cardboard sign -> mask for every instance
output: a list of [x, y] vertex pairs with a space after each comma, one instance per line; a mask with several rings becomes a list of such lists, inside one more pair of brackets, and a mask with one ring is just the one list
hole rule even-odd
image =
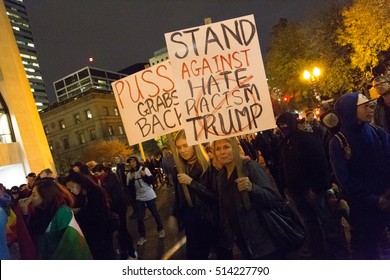
[[253, 15], [243, 17], [173, 32], [164, 34], [166, 41], [173, 72], [172, 76], [175, 82], [181, 109], [183, 126], [186, 132], [187, 140], [191, 145], [272, 128], [276, 126], [266, 79], [255, 22]]
[[181, 115], [178, 105], [178, 94], [175, 88], [175, 83], [171, 77], [172, 73], [170, 61], [166, 61], [146, 69], [112, 83], [115, 97], [122, 119], [128, 140], [130, 145], [136, 144], [178, 130], [182, 128]]

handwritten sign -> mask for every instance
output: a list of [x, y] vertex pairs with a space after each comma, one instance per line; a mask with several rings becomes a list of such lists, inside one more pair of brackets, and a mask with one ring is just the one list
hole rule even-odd
[[161, 63], [114, 82], [112, 84], [116, 100], [130, 145], [136, 144], [171, 132], [176, 131], [182, 128], [180, 111], [178, 107], [178, 94], [175, 88], [175, 83], [171, 77], [172, 71], [169, 60]]
[[187, 140], [191, 145], [272, 128], [276, 126], [262, 60], [255, 22], [252, 15], [164, 34], [173, 71], [172, 77], [175, 81], [179, 99], [183, 125], [186, 132]]

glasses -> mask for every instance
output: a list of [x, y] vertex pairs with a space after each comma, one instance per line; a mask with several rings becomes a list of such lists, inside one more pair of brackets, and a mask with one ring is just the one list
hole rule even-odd
[[383, 82], [373, 85], [374, 88], [377, 88], [383, 86], [383, 85], [389, 83], [386, 81], [384, 82]]

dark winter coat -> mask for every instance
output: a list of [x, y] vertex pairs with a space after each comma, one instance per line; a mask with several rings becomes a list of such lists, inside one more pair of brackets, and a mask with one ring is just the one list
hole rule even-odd
[[277, 120], [289, 125], [291, 132], [287, 137], [282, 139], [279, 149], [279, 166], [280, 182], [283, 189], [287, 189], [292, 196], [301, 195], [311, 190], [319, 194], [330, 187], [330, 168], [322, 142], [311, 132], [301, 131], [297, 126], [297, 122], [293, 114], [282, 114]]
[[232, 230], [237, 239], [237, 243], [243, 255], [247, 259], [260, 259], [264, 256], [277, 252], [277, 247], [273, 242], [259, 215], [258, 209], [256, 205], [259, 204], [263, 207], [272, 208], [275, 204], [277, 196], [266, 176], [264, 172], [256, 162], [249, 160], [244, 160], [244, 169], [252, 184], [252, 191], [248, 192], [251, 202], [251, 207], [247, 210], [243, 205], [241, 193], [237, 190], [237, 185], [235, 181], [238, 178], [236, 168], [228, 179], [227, 176], [227, 171], [225, 167], [218, 173], [218, 183], [220, 198], [220, 206], [223, 215], [226, 215]]
[[351, 148], [351, 156], [348, 160], [344, 154], [340, 141], [334, 136], [330, 142], [330, 157], [333, 170], [336, 177], [341, 185], [351, 207], [351, 215], [358, 216], [360, 221], [364, 221], [378, 223], [382, 221], [383, 215], [379, 210], [377, 205], [379, 198], [390, 186], [390, 136], [385, 130], [379, 127], [374, 127], [368, 123], [362, 123], [358, 124], [357, 115], [357, 107], [358, 93], [350, 93], [342, 96], [335, 105], [336, 113], [340, 116], [341, 122], [341, 131], [345, 136]]

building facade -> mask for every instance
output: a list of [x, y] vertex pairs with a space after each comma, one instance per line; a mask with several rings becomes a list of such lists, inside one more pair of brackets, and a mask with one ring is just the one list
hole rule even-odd
[[127, 144], [128, 143], [119, 111], [112, 91], [91, 88], [77, 96], [55, 104], [40, 112], [42, 122], [49, 145], [58, 173], [66, 173], [69, 169], [71, 164], [76, 161], [97, 160], [93, 158], [85, 159], [85, 153], [89, 147], [93, 147], [99, 140], [118, 140]]
[[26, 77], [26, 73], [7, 12], [2, 0], [0, 3], [0, 113], [0, 183], [4, 184], [7, 188], [27, 182], [25, 176], [30, 172], [38, 173], [45, 168], [50, 168], [55, 172], [53, 160], [51, 154], [38, 112], [35, 101], [31, 92], [30, 84]]
[[8, 18], [9, 18], [19, 51], [26, 74], [38, 111], [39, 111], [48, 106], [49, 104], [45, 87], [41, 72], [30, 26], [23, 0], [3, 0], [4, 4]]
[[164, 48], [163, 48], [154, 52], [154, 56], [153, 57], [149, 59], [149, 63], [151, 67], [152, 66], [164, 61], [168, 60], [169, 58], [168, 52], [166, 47]]
[[58, 103], [59, 102], [69, 99], [91, 89], [103, 90], [112, 91], [111, 83], [127, 76], [127, 74], [104, 70], [92, 67], [85, 67], [73, 73], [54, 82], [53, 84]]

